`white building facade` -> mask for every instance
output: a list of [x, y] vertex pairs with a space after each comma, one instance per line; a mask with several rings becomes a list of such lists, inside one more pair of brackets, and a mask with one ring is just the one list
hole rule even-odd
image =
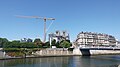
[[110, 46], [115, 45], [116, 45], [116, 41], [115, 37], [107, 34], [98, 33], [86, 32], [81, 32], [77, 35], [76, 44], [83, 45], [105, 45], [107, 46], [112, 45]]

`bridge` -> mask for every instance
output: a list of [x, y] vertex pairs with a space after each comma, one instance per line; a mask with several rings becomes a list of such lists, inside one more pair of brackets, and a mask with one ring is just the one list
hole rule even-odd
[[78, 47], [78, 49], [79, 49], [81, 54], [84, 56], [88, 56], [96, 54], [100, 55], [98, 54], [113, 54], [111, 53], [116, 54], [114, 53], [119, 54], [120, 54], [120, 47], [114, 46], [116, 47], [107, 47], [103, 46], [105, 47], [101, 46], [87, 46], [83, 47]]

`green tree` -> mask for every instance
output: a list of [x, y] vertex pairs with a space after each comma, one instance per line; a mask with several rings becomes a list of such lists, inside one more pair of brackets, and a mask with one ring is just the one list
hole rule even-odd
[[4, 47], [6, 45], [8, 44], [6, 43], [10, 42], [5, 38], [0, 38], [0, 47]]
[[20, 41], [17, 41], [15, 40], [13, 41], [9, 44], [7, 44], [13, 47], [11, 48], [20, 48], [21, 44]]
[[54, 38], [51, 43], [52, 46], [56, 46], [56, 40]]
[[21, 46], [19, 47], [24, 48], [37, 48], [39, 46], [34, 44], [35, 43], [30, 43], [24, 42], [26, 43], [21, 43]]
[[7, 42], [9, 43], [5, 44], [3, 48], [12, 48], [13, 46], [12, 47], [11, 42]]
[[57, 41], [56, 46], [58, 48], [60, 48], [60, 43], [61, 42]]
[[49, 48], [50, 48], [50, 42], [48, 40], [45, 44], [46, 47]]
[[71, 43], [65, 40], [64, 40], [60, 42], [60, 47], [65, 48], [69, 48], [71, 45]]
[[38, 45], [42, 45], [42, 41], [38, 38], [37, 37], [34, 41], [35, 44]]

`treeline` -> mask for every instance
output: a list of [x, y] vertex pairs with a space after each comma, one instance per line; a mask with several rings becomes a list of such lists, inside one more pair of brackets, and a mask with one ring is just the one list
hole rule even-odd
[[51, 43], [51, 46], [50, 46], [50, 42], [48, 41], [45, 43], [44, 43], [39, 39], [38, 38], [36, 39], [32, 42], [21, 42], [17, 40], [11, 41], [7, 40], [9, 39], [4, 38], [0, 38], [0, 47], [3, 48], [51, 48], [49, 47], [55, 46], [58, 48], [68, 48], [73, 45], [70, 43], [70, 40], [63, 40], [59, 42], [58, 42], [55, 40], [54, 39]]
[[9, 39], [4, 38], [0, 38], [0, 48], [3, 48], [3, 52], [4, 51], [7, 53], [5, 54], [10, 56], [17, 57], [26, 57], [26, 55], [32, 55], [32, 52], [46, 48], [51, 48], [52, 46], [56, 46], [56, 48], [69, 48], [71, 45], [72, 47], [72, 45], [69, 40], [64, 40], [57, 42], [56, 40], [52, 40], [51, 44], [51, 46], [49, 41], [48, 41], [44, 43], [39, 39], [38, 38], [33, 41], [29, 40], [31, 41], [28, 41], [24, 42], [16, 40], [12, 41], [7, 40]]
[[[39, 40], [41, 39], [35, 39], [34, 42], [21, 42], [17, 40], [11, 41], [7, 40], [9, 39], [4, 38], [0, 38], [0, 47], [5, 48], [34, 48], [41, 47], [43, 45], [40, 43], [43, 43]], [[36, 45], [36, 43], [37, 43], [37, 44]]]

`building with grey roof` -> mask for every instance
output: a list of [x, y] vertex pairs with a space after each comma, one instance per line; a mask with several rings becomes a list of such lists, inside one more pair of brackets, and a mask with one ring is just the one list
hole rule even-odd
[[63, 40], [70, 40], [69, 33], [68, 33], [65, 31], [57, 31], [54, 33], [50, 33], [49, 36], [49, 41], [51, 41], [55, 39], [57, 43], [57, 40], [59, 42]]

